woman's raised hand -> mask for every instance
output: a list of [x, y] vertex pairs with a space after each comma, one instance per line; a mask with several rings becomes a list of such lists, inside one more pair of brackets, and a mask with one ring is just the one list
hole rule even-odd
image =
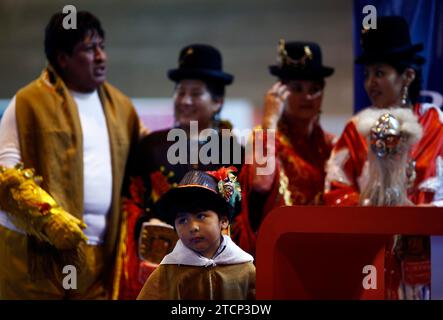
[[278, 121], [282, 114], [288, 97], [290, 93], [286, 85], [279, 81], [273, 85], [271, 89], [266, 93], [264, 101], [264, 111], [262, 125], [264, 129], [276, 129]]

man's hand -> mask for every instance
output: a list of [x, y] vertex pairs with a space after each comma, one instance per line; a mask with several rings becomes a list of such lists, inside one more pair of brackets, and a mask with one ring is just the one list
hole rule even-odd
[[61, 250], [67, 250], [76, 248], [80, 242], [86, 242], [87, 239], [82, 230], [82, 229], [86, 228], [86, 224], [81, 221], [60, 208], [51, 208], [51, 215], [46, 219], [48, 219], [43, 228], [45, 234], [52, 245]]

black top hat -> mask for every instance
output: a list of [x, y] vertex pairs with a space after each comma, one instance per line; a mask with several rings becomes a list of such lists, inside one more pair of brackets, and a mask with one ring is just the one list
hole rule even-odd
[[217, 171], [209, 171], [207, 172], [194, 170], [187, 172], [180, 182], [177, 187], [171, 189], [164, 194], [158, 201], [155, 206], [156, 215], [161, 219], [173, 226], [177, 212], [195, 211], [196, 209], [205, 210], [213, 210], [220, 216], [226, 216], [230, 221], [235, 212], [239, 207], [240, 194], [241, 190], [235, 176], [230, 171], [236, 168], [232, 167], [228, 168], [223, 167]]
[[179, 65], [177, 69], [168, 70], [168, 77], [173, 81], [177, 82], [183, 79], [199, 79], [209, 81], [220, 82], [221, 84], [228, 85], [232, 83], [234, 78], [233, 76], [222, 71], [222, 57], [219, 50], [209, 45], [201, 44], [193, 44], [185, 47], [181, 50], [179, 57]]
[[354, 61], [359, 64], [367, 64], [377, 62], [404, 61], [414, 64], [423, 64], [426, 59], [415, 54], [423, 50], [423, 44], [412, 44], [407, 21], [403, 17], [397, 16], [385, 16], [383, 17], [378, 17], [376, 29], [363, 29], [361, 36], [361, 44], [363, 53]]
[[316, 43], [312, 42], [285, 42], [284, 40], [280, 40], [278, 50], [278, 64], [269, 67], [270, 73], [280, 78], [287, 79], [316, 80], [331, 76], [334, 72], [333, 68], [322, 65], [322, 54], [320, 46]]

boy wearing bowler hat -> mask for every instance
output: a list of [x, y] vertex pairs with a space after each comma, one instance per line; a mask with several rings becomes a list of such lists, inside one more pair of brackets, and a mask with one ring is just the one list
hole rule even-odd
[[149, 277], [138, 297], [145, 300], [169, 299], [213, 299], [222, 300], [255, 299], [255, 269], [252, 256], [243, 251], [227, 236], [222, 234], [223, 230], [227, 228], [240, 199], [240, 187], [233, 173], [234, 167], [227, 168], [223, 167], [217, 171], [191, 171], [185, 174], [177, 187], [170, 190], [161, 197], [157, 204], [157, 208], [169, 224], [173, 225], [180, 239], [171, 253], [165, 256], [160, 265]]
[[[173, 100], [175, 124], [172, 128], [154, 132], [147, 136], [141, 141], [131, 166], [131, 171], [130, 193], [125, 208], [128, 216], [127, 221], [128, 236], [125, 243], [127, 254], [122, 260], [124, 264], [122, 275], [126, 275], [121, 286], [121, 298], [132, 299], [136, 297], [151, 271], [147, 268], [141, 250], [146, 229], [142, 228], [143, 223], [155, 218], [161, 221], [166, 221], [161, 212], [155, 213], [153, 208], [159, 197], [171, 188], [176, 186], [189, 170], [216, 170], [222, 166], [229, 166], [233, 165], [240, 171], [243, 155], [243, 149], [234, 136], [228, 132], [233, 128], [229, 122], [220, 120], [220, 114], [224, 101], [226, 86], [233, 82], [234, 77], [223, 70], [223, 62], [221, 52], [215, 47], [205, 44], [192, 44], [186, 46], [180, 51], [178, 59], [178, 66], [168, 71], [167, 76], [175, 85]], [[186, 160], [178, 163], [171, 163], [168, 154], [172, 146], [176, 147], [178, 140], [168, 141], [168, 135], [173, 128], [185, 134], [185, 139], [179, 139], [185, 142]], [[213, 129], [210, 136], [199, 135], [204, 129]], [[191, 130], [191, 122], [198, 125], [198, 131]], [[201, 154], [209, 155], [209, 161], [202, 161]], [[199, 152], [203, 149], [207, 150], [211, 145], [216, 147], [208, 152]], [[173, 240], [169, 246], [166, 251], [173, 250]], [[219, 144], [213, 143], [214, 138], [218, 138]], [[190, 161], [196, 157], [198, 161]], [[229, 156], [227, 150], [226, 145], [229, 149]]]

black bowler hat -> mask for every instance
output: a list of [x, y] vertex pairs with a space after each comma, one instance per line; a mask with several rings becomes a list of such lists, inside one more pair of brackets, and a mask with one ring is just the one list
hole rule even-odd
[[280, 40], [278, 50], [278, 64], [269, 67], [270, 73], [282, 79], [290, 79], [313, 80], [322, 79], [331, 76], [334, 72], [334, 68], [329, 67], [322, 65], [322, 54], [320, 46], [316, 43], [312, 42], [303, 42], [299, 41], [295, 42], [285, 42], [285, 40]]
[[209, 45], [201, 44], [194, 44], [184, 47], [181, 51], [179, 57], [179, 65], [177, 69], [168, 70], [168, 77], [173, 81], [177, 82], [183, 79], [198, 79], [216, 82], [226, 85], [232, 84], [234, 77], [230, 74], [223, 72], [222, 67], [222, 57], [219, 50]]
[[376, 29], [363, 29], [361, 36], [361, 44], [363, 53], [354, 61], [359, 64], [367, 64], [377, 62], [401, 61], [419, 65], [424, 63], [425, 59], [415, 54], [423, 50], [423, 44], [412, 44], [408, 24], [404, 18], [399, 16], [385, 16], [383, 17], [378, 17]]
[[214, 211], [220, 216], [226, 216], [230, 221], [235, 213], [239, 210], [241, 195], [240, 186], [233, 172], [238, 170], [234, 167], [227, 168], [222, 167], [216, 171], [202, 171], [194, 170], [187, 172], [177, 186], [171, 189], [161, 196], [155, 206], [156, 215], [161, 219], [169, 224], [174, 225], [175, 218], [177, 213], [195, 211], [196, 209], [203, 210], [210, 210]]

